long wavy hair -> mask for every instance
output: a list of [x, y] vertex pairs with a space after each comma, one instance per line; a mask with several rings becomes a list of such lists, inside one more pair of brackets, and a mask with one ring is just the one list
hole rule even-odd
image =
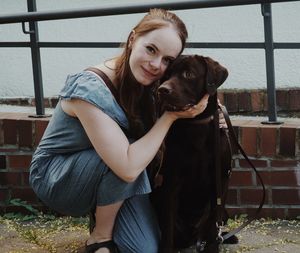
[[[131, 53], [131, 47], [130, 42], [133, 31], [135, 38], [146, 35], [148, 33], [160, 28], [165, 27], [171, 24], [172, 26], [177, 32], [182, 43], [182, 48], [179, 54], [181, 54], [185, 46], [186, 40], [188, 36], [187, 30], [185, 25], [181, 19], [173, 13], [162, 9], [151, 9], [137, 25], [133, 29], [129, 35], [125, 44], [123, 45], [124, 49], [121, 55], [116, 59], [116, 79], [119, 95], [120, 103], [128, 118], [129, 122], [129, 135], [134, 138], [137, 139], [143, 136], [153, 125], [157, 119], [156, 112], [156, 107], [153, 92], [158, 82], [155, 82], [149, 86], [145, 86], [138, 83], [133, 76], [129, 64], [129, 60]], [[162, 147], [157, 154], [155, 161], [161, 161], [162, 157]]]

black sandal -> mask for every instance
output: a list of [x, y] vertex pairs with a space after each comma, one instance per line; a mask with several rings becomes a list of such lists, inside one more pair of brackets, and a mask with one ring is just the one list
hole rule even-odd
[[118, 253], [118, 249], [115, 243], [111, 240], [107, 241], [105, 241], [100, 243], [96, 243], [88, 245], [86, 243], [85, 249], [85, 253], [93, 253], [99, 249], [102, 248], [106, 248], [108, 249], [110, 253]]

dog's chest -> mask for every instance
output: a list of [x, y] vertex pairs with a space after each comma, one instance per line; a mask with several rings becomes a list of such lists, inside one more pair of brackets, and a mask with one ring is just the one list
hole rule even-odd
[[190, 152], [203, 151], [203, 149], [209, 149], [213, 140], [213, 127], [212, 123], [202, 124], [198, 124], [188, 123], [177, 121], [171, 128], [167, 136], [166, 143], [168, 149], [177, 150], [180, 152], [185, 153], [185, 151]]

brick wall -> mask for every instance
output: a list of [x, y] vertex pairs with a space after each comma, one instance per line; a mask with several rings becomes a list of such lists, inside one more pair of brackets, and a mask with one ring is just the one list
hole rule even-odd
[[[267, 92], [265, 89], [248, 90], [234, 89], [221, 89], [218, 93], [219, 97], [221, 101], [227, 108], [228, 112], [241, 114], [266, 113], [268, 109]], [[290, 114], [295, 112], [296, 113], [300, 113], [300, 102], [299, 98], [300, 94], [300, 89], [295, 87], [296, 88], [281, 88], [276, 90], [277, 111], [280, 113], [286, 113]], [[35, 98], [25, 98], [0, 98], [0, 104], [5, 104], [27, 106], [35, 106]], [[45, 107], [55, 107], [57, 103], [58, 99], [57, 97], [48, 97], [44, 99], [44, 103]]]
[[[254, 119], [248, 120], [240, 118], [234, 118], [232, 121], [240, 143], [261, 174], [266, 186], [266, 201], [261, 216], [265, 217], [282, 218], [294, 218], [300, 215], [300, 119], [287, 119], [284, 124], [278, 125], [263, 125], [259, 121]], [[8, 205], [7, 201], [12, 198], [20, 198], [41, 209], [45, 208], [32, 191], [28, 184], [28, 169], [33, 151], [39, 142], [44, 131], [48, 123], [49, 118], [29, 118], [28, 114], [14, 113], [0, 113], [0, 212], [18, 211], [19, 208]], [[240, 154], [235, 150], [233, 173], [231, 179], [227, 207], [231, 216], [242, 213], [252, 213], [260, 202], [261, 194], [261, 188], [255, 174]]]
[[[267, 91], [265, 89], [249, 90], [241, 90], [221, 90], [218, 95], [222, 103], [225, 105], [229, 113], [249, 114], [254, 114], [267, 113], [268, 109]], [[283, 113], [292, 114], [300, 112], [300, 102], [299, 98], [300, 94], [300, 88], [291, 88], [287, 89], [281, 88], [283, 89], [276, 89], [277, 113]]]
[[8, 205], [9, 199], [18, 198], [25, 200], [37, 207], [44, 210], [44, 206], [38, 201], [38, 199], [28, 184], [28, 179], [29, 173], [28, 169], [32, 156], [32, 154], [40, 140], [47, 125], [50, 118], [34, 118], [28, 117], [28, 114], [22, 113], [0, 113], [0, 212], [11, 212], [24, 211], [24, 209], [17, 207]]
[[[261, 217], [286, 218], [295, 218], [300, 215], [300, 119], [286, 119], [283, 125], [264, 125], [258, 120], [244, 120], [240, 118], [233, 121], [236, 133], [239, 138], [239, 142], [259, 172], [263, 179], [266, 189], [266, 198], [264, 207], [261, 213]], [[247, 213], [251, 214], [255, 211], [260, 201], [262, 194], [262, 188], [255, 173], [251, 167], [241, 154], [234, 150], [234, 168], [230, 183], [229, 196], [227, 203], [227, 207], [231, 214]]]

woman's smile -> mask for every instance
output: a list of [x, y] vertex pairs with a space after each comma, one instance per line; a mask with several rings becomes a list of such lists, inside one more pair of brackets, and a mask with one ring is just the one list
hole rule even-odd
[[152, 79], [154, 80], [158, 78], [158, 75], [155, 73], [151, 72], [151, 71], [146, 69], [145, 67], [141, 66], [142, 69], [144, 73], [147, 78]]

